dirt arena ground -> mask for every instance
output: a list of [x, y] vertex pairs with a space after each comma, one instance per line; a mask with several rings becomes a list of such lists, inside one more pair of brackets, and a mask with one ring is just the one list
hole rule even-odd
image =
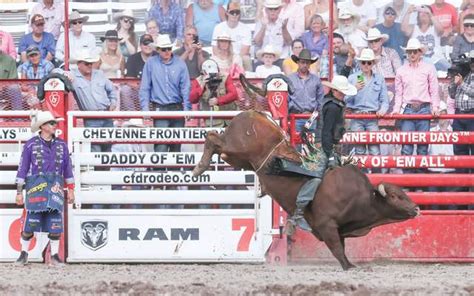
[[474, 264], [450, 264], [386, 263], [374, 262], [360, 264], [357, 269], [344, 273], [337, 264], [312, 263], [283, 266], [240, 264], [149, 264], [126, 265], [78, 264], [55, 267], [34, 263], [24, 267], [18, 267], [13, 264], [0, 264], [0, 295], [74, 295], [83, 294], [118, 295], [122, 294], [143, 295], [318, 295], [474, 295]]

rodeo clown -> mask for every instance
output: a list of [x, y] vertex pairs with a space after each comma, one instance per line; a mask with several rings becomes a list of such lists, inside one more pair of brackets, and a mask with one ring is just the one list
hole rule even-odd
[[[51, 251], [51, 263], [56, 264], [62, 263], [58, 254], [60, 237], [63, 230], [63, 219], [62, 215], [64, 204], [64, 183], [67, 184], [69, 204], [74, 202], [74, 182], [71, 161], [67, 145], [63, 140], [55, 137], [58, 120], [62, 122], [63, 118], [55, 118], [49, 111], [34, 111], [31, 116], [31, 130], [34, 134], [39, 131], [39, 135], [33, 136], [24, 146], [16, 178], [17, 189], [16, 202], [19, 205], [25, 204], [26, 216], [24, 217], [23, 230], [21, 234], [21, 253], [16, 263], [22, 265], [28, 264], [28, 254], [29, 246], [35, 232], [48, 232]], [[25, 187], [26, 197], [24, 202], [23, 187]]]

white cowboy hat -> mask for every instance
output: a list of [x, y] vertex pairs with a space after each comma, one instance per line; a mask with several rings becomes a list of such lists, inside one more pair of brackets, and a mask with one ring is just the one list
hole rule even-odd
[[113, 20], [116, 21], [118, 21], [120, 18], [125, 17], [132, 19], [135, 23], [137, 19], [134, 16], [133, 11], [129, 9], [126, 9], [121, 12], [117, 13], [113, 16]]
[[44, 124], [51, 121], [57, 122], [65, 120], [62, 118], [55, 118], [50, 111], [43, 111], [33, 110], [30, 115], [31, 123], [31, 131], [34, 133], [40, 130], [40, 127]]
[[368, 48], [363, 48], [361, 52], [359, 57], [356, 57], [356, 60], [363, 61], [372, 61], [376, 60], [375, 54], [374, 53], [372, 49]]
[[264, 48], [259, 50], [256, 55], [259, 60], [263, 57], [264, 54], [271, 54], [275, 56], [275, 59], [277, 59], [280, 57], [281, 53], [274, 48], [271, 44], [269, 44], [264, 47]]
[[145, 126], [144, 123], [143, 119], [137, 118], [133, 118], [123, 123], [122, 127], [143, 127]]
[[170, 35], [164, 34], [160, 34], [157, 38], [156, 43], [154, 43], [154, 46], [158, 48], [172, 48], [173, 46], [173, 45], [169, 36]]
[[74, 61], [76, 62], [83, 61], [89, 63], [94, 63], [100, 60], [100, 56], [96, 54], [91, 50], [84, 49], [84, 50], [79, 51], [77, 55], [74, 57]]
[[379, 39], [383, 39], [383, 42], [387, 41], [389, 39], [389, 35], [387, 34], [381, 34], [381, 32], [376, 28], [371, 28], [368, 30], [367, 37], [363, 37], [366, 41], [370, 41]]
[[322, 84], [328, 87], [339, 91], [346, 95], [351, 96], [357, 95], [357, 91], [356, 87], [349, 83], [347, 78], [344, 76], [339, 75], [335, 75], [332, 80], [332, 82], [324, 81], [323, 80]]
[[463, 20], [463, 24], [474, 24], [474, 19], [472, 18], [466, 18]]
[[216, 38], [215, 41], [228, 41], [233, 42], [231, 35], [226, 31], [222, 31]]
[[83, 20], [81, 21], [86, 22], [89, 18], [89, 16], [83, 16], [77, 11], [73, 11], [69, 16], [69, 23], [74, 22], [72, 21]]
[[278, 8], [282, 6], [282, 1], [280, 0], [265, 0], [264, 4], [265, 8]]
[[338, 19], [350, 19], [348, 18], [360, 19], [360, 16], [356, 13], [346, 7], [344, 7], [339, 10]]
[[423, 45], [421, 43], [417, 38], [410, 38], [408, 41], [407, 46], [405, 47], [401, 47], [404, 51], [411, 50], [420, 50], [424, 51], [425, 49]]

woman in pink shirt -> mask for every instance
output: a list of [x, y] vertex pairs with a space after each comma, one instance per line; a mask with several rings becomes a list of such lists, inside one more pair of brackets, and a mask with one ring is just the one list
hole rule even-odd
[[7, 32], [1, 31], [0, 29], [0, 51], [6, 54], [11, 56], [15, 61], [17, 57], [17, 53], [16, 53], [14, 41], [12, 35]]

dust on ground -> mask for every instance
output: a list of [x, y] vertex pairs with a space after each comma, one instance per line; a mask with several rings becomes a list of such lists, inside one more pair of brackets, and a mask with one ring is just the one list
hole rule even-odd
[[358, 268], [345, 272], [337, 264], [309, 263], [283, 266], [250, 264], [70, 264], [58, 267], [35, 263], [22, 267], [7, 263], [0, 264], [0, 295], [77, 295], [82, 294], [119, 295], [123, 294], [140, 295], [315, 295], [474, 295], [474, 264], [438, 264], [373, 262], [360, 264]]

